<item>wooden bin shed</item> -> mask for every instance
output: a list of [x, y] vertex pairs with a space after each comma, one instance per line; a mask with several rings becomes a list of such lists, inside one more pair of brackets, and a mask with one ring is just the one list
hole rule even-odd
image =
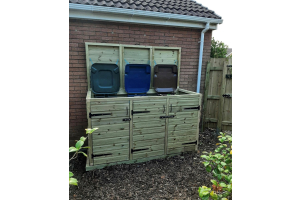
[[[200, 113], [201, 107], [202, 94], [193, 92], [179, 88], [180, 65], [181, 47], [163, 47], [131, 45], [100, 43], [85, 43], [86, 53], [88, 88], [86, 99], [86, 104], [88, 123], [88, 128], [99, 128], [89, 137], [88, 144], [88, 156], [86, 170], [100, 169], [106, 166], [124, 163], [129, 163], [142, 162], [150, 160], [178, 154], [185, 151], [193, 151], [198, 150]], [[109, 63], [118, 65], [120, 73], [120, 90], [116, 95], [103, 98], [96, 98], [91, 90], [90, 83], [90, 68], [93, 63]], [[135, 64], [150, 64], [151, 68], [151, 77], [150, 89], [145, 96], [128, 97], [124, 87], [124, 71], [126, 63]], [[154, 66], [157, 64], [168, 64], [177, 65], [178, 69], [178, 81], [176, 94], [172, 95], [164, 95], [158, 96], [153, 87], [153, 81]]]

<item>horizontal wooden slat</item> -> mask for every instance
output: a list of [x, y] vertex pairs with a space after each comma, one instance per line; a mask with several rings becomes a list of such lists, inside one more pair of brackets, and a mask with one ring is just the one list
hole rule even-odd
[[129, 150], [129, 142], [126, 142], [124, 143], [111, 144], [107, 145], [94, 145], [93, 148], [93, 152], [97, 152], [110, 151], [119, 149], [123, 149], [125, 151]]
[[112, 144], [123, 143], [129, 142], [129, 136], [124, 136], [126, 137], [117, 137], [113, 138], [101, 139], [96, 139], [94, 140], [93, 138], [93, 145], [97, 146], [104, 145]]
[[160, 150], [158, 151], [148, 151], [134, 152], [133, 155], [133, 159], [144, 158], [150, 157], [153, 156], [162, 155], [164, 154], [164, 150]]
[[97, 130], [92, 133], [93, 135], [93, 139], [102, 139], [109, 138], [120, 137], [129, 136], [129, 130], [125, 130], [113, 131], [103, 131], [100, 129]]
[[133, 148], [137, 148], [141, 147], [141, 148], [146, 146], [149, 145], [155, 145], [164, 144], [164, 138], [159, 138], [161, 139], [155, 139], [149, 140], [139, 141], [133, 142]]
[[139, 115], [149, 115], [158, 114], [156, 115], [165, 114], [166, 112], [166, 108], [161, 107], [155, 108], [150, 107], [148, 108], [143, 108], [137, 109], [133, 109], [133, 111], [151, 111], [148, 113], [135, 113], [134, 112], [133, 117]]
[[189, 124], [197, 124], [198, 122], [198, 118], [194, 117], [195, 118], [187, 118], [177, 119], [169, 118], [169, 125]]
[[230, 121], [222, 121], [222, 125], [227, 125], [231, 126], [232, 124], [232, 122]]
[[122, 120], [127, 118], [125, 117], [119, 117], [117, 118], [97, 118], [99, 119], [95, 118], [91, 119], [92, 126], [93, 125], [98, 126], [102, 125], [106, 125], [117, 124], [129, 123], [129, 121], [124, 121]]
[[168, 148], [168, 154], [171, 154], [184, 152], [191, 151], [195, 151], [195, 145], [191, 145], [187, 146], [183, 146], [176, 148]]
[[169, 131], [168, 133], [168, 137], [173, 137], [182, 136], [186, 136], [195, 135], [196, 137], [197, 133], [197, 129], [191, 130], [190, 130], [186, 129], [188, 130], [174, 131]]
[[117, 104], [128, 104], [129, 106], [129, 100], [118, 100], [118, 98], [102, 98], [104, 99], [99, 98], [102, 100], [94, 101], [90, 102], [91, 105], [110, 105], [114, 104], [112, 105]]
[[134, 142], [137, 141], [148, 140], [158, 138], [164, 138], [165, 136], [165, 132], [161, 132], [159, 133], [150, 133], [152, 134], [139, 135], [133, 136], [133, 140]]
[[144, 115], [135, 115], [134, 113], [133, 118], [133, 122], [151, 121], [155, 121], [159, 120], [163, 121], [166, 119], [160, 119], [160, 116], [167, 116], [164, 114], [160, 114], [162, 115], [156, 114], [153, 115], [153, 114], [144, 113]]
[[116, 111], [95, 111], [91, 110], [91, 113], [94, 114], [110, 114], [108, 115], [92, 116], [92, 119], [102, 118], [106, 118], [121, 117], [129, 117], [129, 112], [131, 112], [126, 110]]
[[158, 145], [147, 145], [143, 147], [138, 147], [139, 148], [134, 147], [132, 148], [133, 150], [137, 149], [141, 149], [142, 148], [142, 149], [147, 148], [148, 148], [150, 149], [146, 151], [151, 151], [164, 150], [164, 144], [160, 144]]
[[168, 144], [173, 143], [181, 142], [183, 143], [196, 141], [197, 140], [196, 135], [192, 135], [190, 136], [185, 136], [169, 137], [168, 140]]
[[193, 146], [195, 149], [196, 144], [183, 144], [183, 142], [179, 142], [175, 143], [172, 143], [168, 144], [168, 149], [177, 148], [179, 148], [187, 146]]
[[[112, 156], [110, 157], [125, 155], [129, 155], [129, 148], [126, 149], [122, 148], [123, 149], [109, 150], [105, 149], [96, 151], [93, 151], [93, 155], [96, 156], [98, 155], [99, 158], [103, 157], [107, 157]], [[110, 154], [112, 155], [105, 155], [102, 154]], [[102, 155], [103, 155], [104, 156], [100, 156]]]
[[146, 128], [135, 129], [137, 128], [133, 129], [133, 136], [138, 135], [142, 135], [152, 133], [156, 133], [165, 132], [165, 126], [160, 126], [156, 127]]
[[199, 102], [198, 105], [191, 105], [175, 106], [169, 107], [169, 111], [170, 113], [185, 112], [191, 112], [198, 111]]
[[129, 104], [127, 103], [125, 104], [115, 104], [99, 105], [91, 105], [91, 110], [94, 112], [99, 112], [97, 111], [101, 112], [108, 111], [123, 110], [127, 110], [125, 109], [129, 110]]
[[113, 157], [109, 156], [105, 157], [101, 158], [103, 157], [95, 157], [94, 160], [94, 164], [97, 165], [105, 163], [110, 163], [120, 161], [129, 160], [129, 156], [127, 155], [123, 155], [121, 156], [117, 156]]
[[220, 98], [220, 96], [218, 95], [208, 95], [207, 98], [209, 100], [219, 100]]
[[133, 105], [133, 110], [137, 110], [147, 108], [152, 108], [150, 109], [157, 108], [163, 108], [165, 106], [166, 108], [166, 104], [165, 100], [163, 103], [162, 101], [156, 102], [151, 101], [151, 102], [135, 103]]
[[198, 114], [199, 112], [197, 109], [196, 111], [182, 112], [173, 113], [175, 112], [172, 113], [171, 111], [169, 114], [169, 116], [174, 115], [175, 115], [175, 117], [171, 119], [178, 119], [190, 117], [190, 118], [194, 117], [198, 118]]
[[93, 121], [90, 123], [92, 124], [92, 128], [98, 128], [102, 130], [103, 131], [111, 131], [124, 130], [128, 130], [129, 128], [129, 121], [124, 122], [124, 123], [109, 125], [102, 125], [101, 122]]
[[195, 130], [193, 129], [197, 129], [198, 123], [196, 124], [185, 124], [173, 125], [169, 125], [168, 127], [168, 131], [179, 131], [189, 129], [189, 130], [191, 129]]
[[133, 129], [137, 128], [135, 129], [145, 128], [156, 127], [161, 126], [159, 127], [165, 126], [165, 120], [157, 120], [157, 121], [141, 122], [136, 123], [135, 121], [133, 124]]
[[197, 106], [199, 105], [199, 98], [188, 99], [184, 99], [182, 98], [180, 99], [170, 99], [170, 108], [172, 104], [172, 106]]

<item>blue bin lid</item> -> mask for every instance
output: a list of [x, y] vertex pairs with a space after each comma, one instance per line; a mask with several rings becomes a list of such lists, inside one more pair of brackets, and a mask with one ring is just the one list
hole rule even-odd
[[94, 63], [91, 67], [91, 84], [92, 92], [95, 94], [114, 94], [118, 92], [120, 87], [120, 80], [119, 69], [118, 65], [114, 64], [110, 64]]
[[127, 64], [125, 67], [125, 89], [128, 94], [142, 94], [147, 93], [150, 88], [151, 74], [151, 69], [150, 65], [146, 64]]

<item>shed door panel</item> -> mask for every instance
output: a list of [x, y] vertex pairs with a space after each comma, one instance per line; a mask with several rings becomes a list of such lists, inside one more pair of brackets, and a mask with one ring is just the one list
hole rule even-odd
[[91, 128], [99, 128], [92, 133], [92, 145], [94, 164], [106, 164], [108, 163], [129, 160], [129, 148], [130, 134], [129, 130], [130, 125], [129, 116], [130, 112], [129, 101], [120, 101], [104, 102], [100, 100], [97, 102], [92, 102], [91, 109]]
[[132, 115], [133, 131], [133, 143], [131, 152], [133, 159], [137, 159], [151, 157], [155, 156], [164, 155], [165, 139], [165, 133], [166, 119], [160, 116], [166, 116], [166, 99], [161, 100], [134, 100], [133, 103]]

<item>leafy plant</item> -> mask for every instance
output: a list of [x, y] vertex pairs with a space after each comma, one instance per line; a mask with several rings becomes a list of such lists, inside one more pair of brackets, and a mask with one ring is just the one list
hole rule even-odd
[[202, 159], [203, 158], [207, 160], [203, 163], [205, 167], [207, 172], [212, 172], [213, 176], [217, 178], [217, 180], [211, 180], [213, 191], [208, 194], [207, 191], [212, 189], [204, 186], [198, 190], [200, 198], [203, 200], [208, 200], [210, 196], [212, 200], [225, 200], [232, 195], [232, 136], [221, 132], [219, 138], [220, 143], [215, 144], [219, 147], [215, 149], [215, 153], [209, 152], [211, 153], [203, 152], [207, 155], [201, 155]]
[[228, 46], [223, 43], [224, 42], [218, 41], [213, 38], [211, 41], [211, 53], [210, 57], [213, 58], [225, 58], [227, 53]]
[[[99, 128], [95, 128], [93, 129], [84, 129], [86, 130], [86, 134], [88, 134], [88, 136], [86, 137], [81, 137], [79, 141], [76, 142], [75, 146], [69, 147], [69, 153], [74, 152], [73, 156], [69, 160], [69, 162], [77, 157], [79, 153], [81, 153], [85, 156], [87, 157], [87, 155], [81, 150], [85, 148], [89, 148], [88, 146], [84, 147], [82, 147], [86, 139], [88, 138], [89, 134], [91, 134], [96, 130]], [[77, 185], [78, 180], [74, 178], [70, 178], [74, 175], [72, 172], [69, 172], [69, 185]]]

